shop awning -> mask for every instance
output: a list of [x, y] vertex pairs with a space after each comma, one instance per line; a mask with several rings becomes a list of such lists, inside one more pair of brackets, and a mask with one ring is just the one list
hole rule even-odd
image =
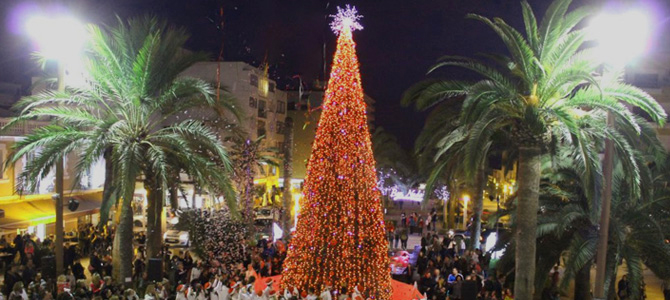
[[[51, 195], [39, 195], [40, 197], [35, 197], [36, 195], [32, 195], [32, 199], [23, 201], [12, 201], [13, 203], [4, 204], [0, 202], [0, 209], [4, 210], [4, 218], [0, 218], [0, 229], [5, 230], [12, 230], [40, 224], [47, 224], [55, 222], [55, 207], [54, 202], [51, 198]], [[64, 220], [72, 219], [98, 212], [101, 204], [102, 195], [102, 191], [98, 190], [79, 192], [70, 194], [66, 194], [64, 201], [67, 206], [68, 199], [73, 198], [79, 200], [79, 206], [76, 211], [72, 212], [66, 207], [64, 207]]]

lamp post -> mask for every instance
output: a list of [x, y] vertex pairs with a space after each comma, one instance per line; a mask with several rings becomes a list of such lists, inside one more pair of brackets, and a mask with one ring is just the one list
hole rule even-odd
[[[57, 92], [65, 92], [66, 64], [76, 61], [78, 58], [85, 39], [85, 31], [82, 25], [78, 21], [71, 17], [65, 16], [36, 16], [31, 18], [27, 21], [26, 28], [29, 35], [38, 45], [40, 53], [46, 59], [55, 61], [57, 66]], [[61, 157], [56, 161], [55, 188], [56, 194], [54, 195], [56, 216], [55, 225], [56, 236], [55, 243], [56, 271], [58, 275], [64, 274], [64, 263], [63, 246], [64, 228], [63, 205], [64, 191], [63, 187], [64, 183], [64, 173], [63, 158]]]
[[[589, 27], [590, 34], [598, 42], [599, 56], [604, 59], [603, 76], [607, 67], [622, 68], [632, 59], [644, 52], [649, 36], [649, 23], [646, 15], [638, 11], [627, 11], [614, 13], [604, 13], [593, 19]], [[594, 293], [594, 299], [605, 299], [606, 291], [605, 283], [610, 214], [612, 194], [613, 148], [613, 143], [612, 139], [606, 139], [603, 166], [603, 177], [604, 185], [601, 205], [601, 212], [597, 245], [595, 286]], [[607, 127], [613, 126], [614, 116], [608, 111], [607, 118]]]

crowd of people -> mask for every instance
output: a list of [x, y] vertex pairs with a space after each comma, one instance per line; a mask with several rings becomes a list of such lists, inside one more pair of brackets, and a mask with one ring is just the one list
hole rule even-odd
[[[333, 297], [328, 287], [318, 293], [314, 290], [300, 291], [294, 288], [277, 292], [276, 283], [266, 278], [281, 274], [287, 248], [286, 242], [281, 239], [274, 241], [266, 235], [254, 242], [246, 242], [219, 252], [210, 251], [197, 257], [186, 249], [163, 248], [162, 280], [150, 280], [148, 264], [143, 245], [147, 237], [139, 232], [134, 240], [136, 256], [133, 262], [133, 277], [129, 282], [121, 283], [112, 279], [113, 268], [111, 255], [114, 227], [99, 228], [87, 223], [66, 236], [77, 238], [66, 244], [64, 255], [65, 273], [56, 276], [53, 257], [54, 249], [53, 236], [41, 240], [30, 234], [18, 235], [9, 240], [4, 236], [0, 237], [0, 257], [4, 271], [4, 280], [0, 290], [0, 300], [67, 299], [85, 300], [89, 299], [162, 300], [170, 299], [195, 300], [334, 300], [355, 300], [361, 293], [357, 290], [341, 290], [337, 297]], [[397, 222], [389, 222], [388, 233], [392, 266], [394, 262], [394, 254], [405, 253], [404, 268], [398, 273], [392, 273], [394, 279], [415, 285], [425, 299], [438, 300], [509, 300], [514, 298], [507, 274], [496, 274], [494, 270], [489, 270], [489, 256], [478, 249], [467, 251], [465, 240], [460, 236], [438, 235], [430, 212], [425, 219], [415, 214], [404, 216]], [[421, 244], [414, 261], [409, 263], [410, 254], [406, 252], [408, 235], [415, 232], [421, 234]], [[550, 275], [551, 287], [542, 291], [542, 299], [558, 300], [558, 269], [554, 269]], [[623, 298], [630, 293], [624, 277], [618, 284], [619, 297]], [[424, 226], [418, 226], [412, 220], [423, 221]], [[240, 251], [239, 255], [232, 255], [226, 251]], [[224, 258], [236, 257], [233, 261]]]
[[[485, 255], [480, 249], [466, 250], [465, 236], [449, 234], [441, 236], [437, 234], [435, 223], [437, 218], [435, 208], [424, 216], [418, 213], [407, 214], [403, 212], [397, 222], [388, 222], [387, 231], [388, 242], [392, 253], [396, 253], [396, 260], [392, 261], [398, 268], [392, 266], [392, 275], [394, 279], [416, 285], [421, 293], [425, 295], [427, 299], [444, 300], [467, 300], [471, 299], [496, 300], [506, 300], [513, 299], [511, 285], [504, 275], [496, 276], [495, 272], [488, 270], [490, 256]], [[402, 259], [402, 255], [408, 255], [406, 251], [408, 240], [411, 234], [421, 235], [421, 247], [412, 250], [420, 249], [415, 264], [408, 264], [409, 257]]]
[[[148, 263], [143, 244], [147, 237], [140, 233], [135, 236], [135, 255], [132, 279], [124, 284], [112, 279], [113, 265], [111, 255], [114, 227], [98, 228], [90, 224], [81, 226], [75, 233], [67, 233], [69, 237], [78, 237], [76, 241], [66, 245], [64, 256], [65, 273], [56, 277], [55, 269], [53, 237], [48, 237], [42, 241], [30, 234], [17, 235], [10, 243], [2, 236], [0, 242], [4, 256], [4, 279], [1, 287], [0, 299], [23, 300], [53, 299], [100, 300], [163, 300], [167, 299], [186, 300], [309, 300], [326, 299], [327, 290], [318, 295], [312, 290], [300, 291], [294, 288], [276, 292], [275, 283], [264, 278], [280, 275], [288, 246], [280, 239], [274, 241], [267, 236], [262, 236], [255, 242], [224, 248], [243, 252], [239, 261], [231, 262], [225, 258], [232, 254], [210, 252], [198, 258], [186, 249], [163, 248], [163, 280], [150, 280]], [[349, 292], [341, 291], [341, 297], [334, 300], [354, 299], [360, 292], [355, 289]], [[257, 283], [263, 288], [260, 292], [255, 291]]]
[[445, 236], [441, 238], [437, 235], [426, 234], [422, 238], [422, 247], [418, 254], [415, 269], [412, 273], [411, 281], [416, 282], [420, 292], [426, 294], [428, 299], [442, 300], [446, 299], [455, 300], [475, 299], [494, 300], [507, 300], [514, 299], [511, 291], [511, 287], [504, 274], [498, 276], [487, 270], [489, 258], [480, 249], [466, 250], [464, 241], [458, 237]]

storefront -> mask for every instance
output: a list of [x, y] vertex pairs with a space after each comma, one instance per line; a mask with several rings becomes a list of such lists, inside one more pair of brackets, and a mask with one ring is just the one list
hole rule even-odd
[[[28, 232], [43, 240], [47, 235], [55, 234], [55, 204], [50, 195], [31, 195], [23, 197], [15, 196], [15, 199], [0, 199], [0, 211], [4, 212], [4, 216], [0, 216], [0, 235], [4, 235], [8, 238], [12, 237], [19, 233]], [[102, 191], [98, 189], [81, 192], [75, 192], [71, 194], [66, 194], [64, 201], [66, 205], [71, 198], [79, 202], [76, 210], [72, 211], [66, 206], [64, 209], [64, 225], [65, 231], [76, 230], [79, 224], [88, 223], [97, 225], [102, 197]]]

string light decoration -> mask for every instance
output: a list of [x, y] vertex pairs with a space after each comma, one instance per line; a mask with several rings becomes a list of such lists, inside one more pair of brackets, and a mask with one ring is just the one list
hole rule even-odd
[[338, 13], [331, 24], [335, 33], [339, 34], [336, 51], [313, 146], [307, 169], [299, 218], [295, 235], [291, 241], [283, 269], [282, 287], [296, 287], [302, 290], [314, 288], [319, 292], [328, 284], [336, 295], [345, 286], [349, 292], [357, 287], [364, 299], [391, 299], [391, 283], [383, 214], [366, 114], [366, 109], [352, 31], [361, 28], [355, 8], [348, 6], [344, 9], [338, 8]]

